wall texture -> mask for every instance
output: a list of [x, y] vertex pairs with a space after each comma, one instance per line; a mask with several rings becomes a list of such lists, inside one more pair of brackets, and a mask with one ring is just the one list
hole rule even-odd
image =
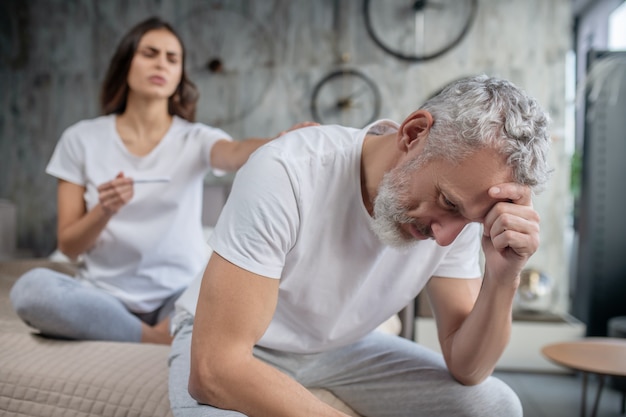
[[[45, 256], [55, 248], [56, 182], [43, 171], [62, 130], [78, 120], [97, 116], [99, 85], [118, 40], [132, 25], [154, 13], [174, 23], [187, 43], [189, 72], [202, 91], [198, 120], [224, 128], [235, 137], [273, 135], [296, 122], [311, 119], [309, 103], [315, 83], [327, 73], [338, 68], [356, 68], [374, 79], [382, 95], [381, 117], [400, 120], [449, 81], [479, 72], [508, 78], [537, 97], [553, 117], [554, 144], [551, 161], [555, 171], [548, 189], [535, 200], [543, 220], [542, 247], [530, 262], [558, 280], [565, 282], [568, 251], [563, 238], [571, 205], [568, 190], [569, 156], [564, 145], [565, 93], [565, 55], [571, 47], [570, 0], [479, 0], [478, 14], [466, 38], [456, 47], [437, 59], [419, 63], [403, 62], [382, 51], [369, 37], [365, 27], [361, 0], [141, 0], [129, 2], [125, 0], [6, 0], [0, 3], [0, 199], [8, 199], [17, 206], [17, 246]], [[217, 55], [225, 68], [219, 77], [212, 77], [203, 65]], [[443, 25], [434, 31], [450, 30]]]

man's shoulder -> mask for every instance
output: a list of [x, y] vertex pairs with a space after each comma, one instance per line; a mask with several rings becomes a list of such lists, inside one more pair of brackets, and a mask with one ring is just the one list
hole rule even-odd
[[261, 148], [265, 154], [273, 154], [277, 156], [285, 156], [289, 158], [308, 158], [313, 157], [317, 159], [322, 158], [327, 155], [336, 155], [351, 151], [360, 145], [359, 139], [361, 130], [353, 128], [336, 125], [321, 125], [306, 127], [292, 131], [273, 141]]

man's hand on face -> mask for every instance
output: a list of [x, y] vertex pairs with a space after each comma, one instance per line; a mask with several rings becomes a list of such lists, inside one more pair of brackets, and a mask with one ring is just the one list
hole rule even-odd
[[512, 182], [495, 185], [488, 190], [489, 196], [499, 201], [488, 212], [483, 224], [484, 227], [482, 245], [485, 256], [485, 276], [503, 280], [517, 284], [519, 275], [530, 256], [534, 254], [538, 247], [540, 239], [539, 234], [540, 229], [539, 224], [540, 219], [532, 204], [532, 193], [529, 187]]

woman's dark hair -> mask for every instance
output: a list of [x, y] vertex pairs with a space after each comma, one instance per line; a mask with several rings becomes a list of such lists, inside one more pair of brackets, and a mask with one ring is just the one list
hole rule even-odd
[[110, 62], [102, 87], [100, 100], [102, 112], [106, 114], [120, 114], [125, 111], [129, 89], [127, 79], [131, 64], [140, 41], [146, 32], [159, 29], [165, 29], [172, 33], [178, 40], [182, 49], [182, 58], [181, 62], [182, 68], [181, 80], [174, 94], [168, 99], [168, 110], [170, 114], [175, 115], [192, 122], [195, 120], [196, 106], [199, 96], [196, 86], [189, 80], [185, 71], [185, 47], [180, 37], [170, 24], [157, 17], [151, 17], [132, 28], [121, 40], [113, 57]]

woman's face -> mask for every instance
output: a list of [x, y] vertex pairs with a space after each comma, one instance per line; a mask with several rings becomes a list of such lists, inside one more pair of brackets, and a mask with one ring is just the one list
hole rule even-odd
[[146, 32], [141, 39], [131, 63], [127, 79], [130, 90], [129, 94], [135, 94], [146, 98], [167, 99], [173, 95], [180, 82], [182, 74], [182, 47], [176, 36], [166, 29], [157, 29]]

